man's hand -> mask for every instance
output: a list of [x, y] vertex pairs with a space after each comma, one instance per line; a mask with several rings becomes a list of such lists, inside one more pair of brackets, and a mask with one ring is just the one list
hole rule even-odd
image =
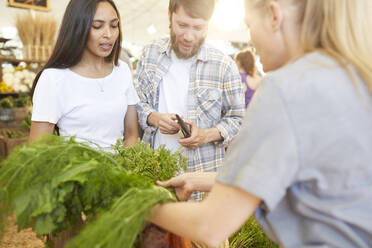
[[192, 172], [190, 173], [185, 173], [181, 175], [174, 177], [169, 180], [164, 182], [158, 181], [157, 180], [157, 184], [163, 187], [174, 187], [177, 197], [181, 201], [187, 201], [191, 195], [194, 191], [209, 192], [215, 182], [216, 172]]
[[177, 118], [176, 118], [175, 114], [167, 114], [155, 112], [152, 112], [148, 117], [148, 123], [149, 125], [157, 127], [162, 134], [174, 134], [178, 133], [180, 129], [180, 125], [176, 122]]
[[191, 136], [188, 138], [179, 139], [179, 143], [184, 147], [191, 149], [195, 149], [204, 144], [208, 143], [207, 140], [205, 130], [201, 129], [199, 129], [197, 125], [194, 121], [188, 120], [183, 121], [191, 127]]

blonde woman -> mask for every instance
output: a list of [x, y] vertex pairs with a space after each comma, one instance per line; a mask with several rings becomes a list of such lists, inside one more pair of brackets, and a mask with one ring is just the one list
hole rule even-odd
[[170, 203], [155, 207], [148, 220], [177, 234], [215, 247], [232, 234], [255, 212], [256, 217], [269, 237], [283, 247], [372, 247], [372, 61], [371, 18], [372, 0], [246, 0], [246, 22], [250, 29], [252, 40], [260, 56], [267, 75], [263, 80], [249, 108], [238, 138], [232, 146], [216, 179], [214, 174], [184, 174], [160, 185], [175, 186], [179, 197], [185, 200], [193, 190], [211, 191], [207, 199], [200, 203]]

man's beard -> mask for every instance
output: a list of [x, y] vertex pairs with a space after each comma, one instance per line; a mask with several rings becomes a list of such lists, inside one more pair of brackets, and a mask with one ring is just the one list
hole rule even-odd
[[205, 37], [202, 38], [197, 44], [193, 46], [190, 52], [184, 52], [180, 50], [178, 45], [180, 41], [177, 40], [177, 38], [172, 29], [172, 27], [170, 27], [171, 39], [171, 47], [174, 52], [179, 59], [188, 59], [196, 55], [201, 47], [205, 40]]

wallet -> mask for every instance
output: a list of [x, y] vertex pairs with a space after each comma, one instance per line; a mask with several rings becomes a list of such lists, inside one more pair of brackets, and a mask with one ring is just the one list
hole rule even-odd
[[177, 120], [181, 127], [181, 130], [185, 138], [187, 138], [191, 136], [191, 132], [189, 127], [182, 119], [177, 113], [176, 116]]

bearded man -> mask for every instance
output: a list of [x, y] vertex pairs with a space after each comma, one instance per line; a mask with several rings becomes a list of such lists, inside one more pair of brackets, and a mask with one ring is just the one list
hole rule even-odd
[[[163, 39], [152, 43], [146, 46], [138, 63], [136, 89], [141, 101], [137, 106], [138, 115], [141, 128], [144, 132], [143, 141], [149, 142], [154, 149], [162, 145], [174, 152], [180, 147], [184, 147], [184, 154], [187, 159], [188, 171], [215, 172], [220, 165], [224, 157], [226, 148], [239, 131], [244, 113], [244, 99], [241, 78], [235, 63], [230, 57], [205, 43], [210, 19], [213, 13], [215, 0], [170, 0], [168, 13], [170, 22], [170, 38]], [[184, 118], [186, 125], [190, 127], [191, 136], [186, 138], [180, 131], [181, 127], [176, 118], [176, 114]], [[200, 201], [203, 196], [199, 193], [194, 193], [190, 199]]]

